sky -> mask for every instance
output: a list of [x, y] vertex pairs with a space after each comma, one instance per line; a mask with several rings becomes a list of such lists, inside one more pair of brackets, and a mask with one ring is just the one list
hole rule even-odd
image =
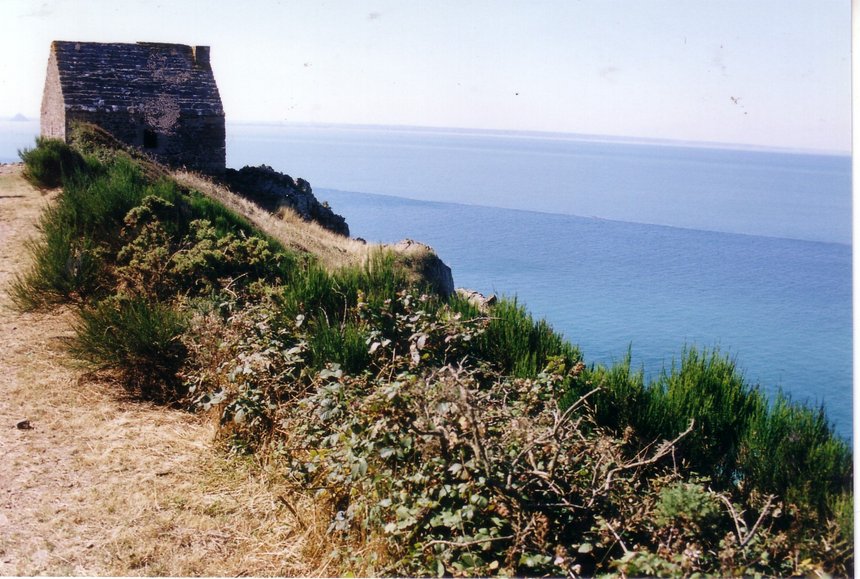
[[344, 123], [562, 132], [848, 152], [851, 147], [851, 0], [249, 0], [240, 2], [205, 0], [0, 0], [0, 117], [38, 115], [51, 40], [119, 42], [152, 41], [211, 46], [211, 60], [228, 121], [264, 121], [333, 124]]

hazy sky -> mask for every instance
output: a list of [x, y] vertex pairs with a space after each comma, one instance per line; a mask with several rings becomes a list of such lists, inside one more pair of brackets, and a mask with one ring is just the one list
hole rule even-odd
[[0, 0], [0, 116], [37, 116], [51, 40], [171, 42], [208, 45], [228, 120], [379, 124], [554, 131], [636, 137], [648, 137], [846, 151], [850, 149], [850, 0], [399, 0], [261, 0], [241, 1], [187, 0]]

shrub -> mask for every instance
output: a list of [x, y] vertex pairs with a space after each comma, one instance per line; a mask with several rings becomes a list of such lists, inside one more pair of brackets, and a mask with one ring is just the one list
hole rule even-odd
[[648, 399], [648, 389], [645, 384], [643, 369], [632, 373], [631, 368], [632, 353], [629, 349], [626, 358], [608, 368], [600, 365], [590, 368], [584, 367], [579, 379], [569, 385], [568, 390], [562, 397], [561, 406], [565, 408], [579, 397], [596, 386], [601, 388], [589, 398], [589, 402], [594, 410], [596, 420], [602, 427], [607, 428], [617, 435], [621, 435], [627, 430], [637, 429], [644, 419], [643, 415]]
[[679, 455], [693, 471], [710, 476], [716, 485], [724, 488], [733, 484], [737, 476], [737, 459], [742, 439], [752, 417], [761, 411], [764, 400], [759, 391], [748, 386], [732, 361], [717, 351], [710, 352], [689, 348], [683, 354], [681, 364], [664, 373], [649, 388], [645, 407], [640, 419], [634, 426], [644, 436], [651, 439], [669, 438], [686, 426], [691, 419], [695, 419], [695, 429], [683, 444]]
[[43, 228], [42, 238], [27, 245], [32, 258], [30, 269], [15, 278], [10, 289], [10, 295], [16, 307], [24, 311], [34, 310], [47, 305], [71, 301], [83, 301], [101, 292], [105, 274], [102, 250], [92, 239], [84, 236], [74, 237], [66, 230], [48, 226]]
[[[579, 350], [553, 331], [550, 325], [544, 319], [536, 322], [523, 306], [518, 304], [516, 300], [501, 299], [489, 312], [487, 316], [489, 321], [485, 333], [475, 342], [474, 355], [480, 359], [493, 361], [501, 371], [519, 377], [535, 377], [545, 366], [551, 357], [561, 357], [567, 370], [571, 369], [582, 359]], [[483, 316], [476, 308], [464, 300], [456, 298], [452, 301], [452, 306], [465, 315]]]
[[822, 515], [828, 511], [828, 502], [850, 488], [853, 474], [851, 449], [847, 443], [836, 436], [827, 421], [822, 408], [815, 410], [794, 403], [781, 393], [768, 405], [763, 405], [750, 419], [741, 439], [739, 466], [745, 488], [781, 495], [788, 502], [807, 507]]
[[257, 236], [238, 237], [232, 233], [220, 235], [207, 219], [180, 222], [175, 216], [181, 211], [175, 204], [154, 195], [149, 195], [126, 215], [123, 237], [126, 243], [118, 253], [116, 274], [120, 288], [141, 295], [147, 295], [157, 299], [165, 299], [177, 295], [205, 295], [228, 289], [234, 293], [241, 292], [251, 283], [264, 279], [275, 280], [282, 269], [278, 261], [289, 261], [289, 255], [273, 254], [268, 243]]
[[37, 187], [49, 189], [61, 186], [65, 178], [70, 177], [86, 165], [84, 158], [61, 140], [42, 137], [36, 137], [36, 148], [20, 150], [19, 155], [25, 165], [24, 177]]
[[81, 310], [74, 329], [76, 334], [72, 350], [75, 355], [99, 367], [119, 369], [130, 387], [136, 388], [143, 397], [161, 400], [174, 400], [183, 394], [176, 376], [187, 352], [181, 340], [186, 324], [183, 316], [167, 305], [137, 297], [117, 297], [105, 300], [92, 307], [87, 307]]

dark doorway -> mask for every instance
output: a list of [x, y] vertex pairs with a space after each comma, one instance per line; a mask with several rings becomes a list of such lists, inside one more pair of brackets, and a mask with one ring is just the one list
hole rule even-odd
[[150, 129], [145, 129], [143, 135], [143, 147], [146, 149], [154, 149], [158, 147], [158, 134]]

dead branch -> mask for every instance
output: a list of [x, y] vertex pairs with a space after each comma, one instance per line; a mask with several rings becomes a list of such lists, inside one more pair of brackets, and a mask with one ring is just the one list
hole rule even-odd
[[652, 464], [656, 462], [672, 452], [676, 444], [693, 430], [695, 420], [691, 419], [688, 428], [671, 441], [664, 441], [651, 458], [632, 461], [621, 465], [612, 469], [608, 472], [603, 486], [601, 490], [605, 492], [609, 490], [612, 479], [616, 473], [626, 470]]
[[433, 540], [424, 544], [422, 548], [425, 549], [437, 544], [456, 547], [467, 547], [496, 541], [509, 540], [514, 538], [514, 535], [506, 535], [508, 536], [497, 537], [493, 537], [462, 542], [442, 540]]
[[721, 494], [716, 494], [726, 506], [735, 525], [737, 535], [739, 543], [739, 548], [743, 548], [751, 541], [771, 507], [772, 501], [776, 498], [775, 495], [768, 495], [767, 500], [759, 516], [753, 526], [748, 533], [744, 533], [741, 529], [741, 522], [745, 528], [746, 524], [742, 518], [738, 515], [733, 506], [728, 498]]

